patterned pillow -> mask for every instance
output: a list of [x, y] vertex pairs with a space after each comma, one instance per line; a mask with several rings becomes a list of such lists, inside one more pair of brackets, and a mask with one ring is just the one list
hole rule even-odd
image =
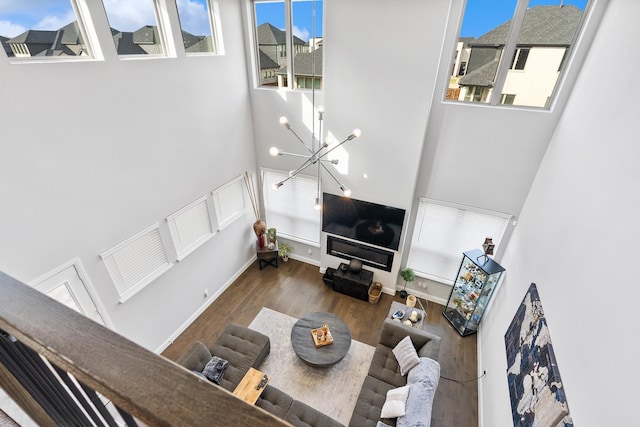
[[417, 365], [420, 361], [416, 350], [409, 336], [405, 336], [392, 350], [392, 351], [396, 358], [400, 367], [400, 372], [402, 376], [406, 375], [410, 369]]

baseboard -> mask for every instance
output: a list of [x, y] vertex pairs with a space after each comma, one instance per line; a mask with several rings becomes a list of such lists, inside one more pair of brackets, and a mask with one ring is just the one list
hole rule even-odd
[[312, 265], [319, 267], [320, 267], [320, 261], [316, 260], [302, 256], [295, 254], [290, 254], [289, 258]]
[[[482, 337], [481, 330], [482, 324], [478, 325], [478, 330], [476, 334], [477, 352], [477, 364], [478, 378], [482, 375], [483, 366], [482, 359]], [[483, 427], [483, 390], [481, 386], [482, 381], [477, 381], [478, 409], [478, 427]]]
[[247, 261], [237, 272], [203, 303], [199, 309], [191, 316], [165, 341], [154, 351], [158, 354], [162, 353], [166, 348], [172, 344], [175, 339], [179, 336], [203, 313], [226, 289], [248, 268], [256, 261], [256, 257], [254, 256]]

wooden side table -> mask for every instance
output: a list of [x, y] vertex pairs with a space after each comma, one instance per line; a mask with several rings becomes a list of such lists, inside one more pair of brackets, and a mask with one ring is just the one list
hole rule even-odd
[[255, 403], [265, 388], [269, 380], [267, 376], [267, 382], [260, 387], [258, 387], [262, 380], [267, 375], [253, 368], [250, 368], [233, 392], [233, 394], [251, 404], [255, 404]]
[[274, 247], [272, 250], [267, 247], [260, 248], [258, 242], [256, 242], [256, 253], [259, 264], [260, 269], [267, 265], [271, 265], [278, 269], [278, 245], [277, 240]]

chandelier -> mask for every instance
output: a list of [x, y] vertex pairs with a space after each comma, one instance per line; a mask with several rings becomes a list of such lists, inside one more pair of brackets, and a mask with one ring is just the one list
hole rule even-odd
[[323, 135], [324, 107], [320, 106], [316, 107], [315, 103], [316, 75], [316, 54], [318, 50], [315, 26], [315, 0], [312, 4], [312, 35], [314, 42], [311, 54], [312, 82], [312, 115], [318, 114], [318, 130], [316, 134], [315, 117], [312, 117], [311, 141], [308, 145], [294, 130], [286, 117], [280, 117], [280, 124], [286, 127], [307, 150], [307, 154], [301, 154], [286, 152], [276, 147], [271, 147], [269, 151], [271, 156], [287, 156], [303, 158], [304, 160], [300, 166], [290, 172], [288, 177], [281, 181], [273, 184], [273, 189], [276, 190], [288, 181], [312, 165], [317, 165], [317, 192], [314, 206], [316, 210], [321, 210], [321, 192], [322, 170], [326, 171], [329, 175], [338, 185], [343, 194], [349, 198], [351, 191], [343, 185], [327, 166], [327, 162], [336, 166], [340, 162], [336, 159], [327, 159], [327, 155], [345, 143], [362, 135], [360, 129], [354, 129], [352, 133], [343, 140], [331, 146]]

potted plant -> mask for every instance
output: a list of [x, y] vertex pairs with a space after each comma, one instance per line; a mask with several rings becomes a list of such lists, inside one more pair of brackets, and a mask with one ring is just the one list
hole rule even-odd
[[291, 252], [292, 252], [292, 248], [288, 243], [284, 242], [279, 242], [278, 245], [278, 252], [283, 261], [288, 261], [288, 258]]
[[400, 271], [400, 273], [401, 277], [405, 280], [405, 284], [403, 290], [400, 291], [400, 297], [402, 298], [406, 298], [408, 294], [406, 290], [406, 287], [408, 282], [412, 282], [415, 278], [415, 272], [410, 268], [405, 268]]

